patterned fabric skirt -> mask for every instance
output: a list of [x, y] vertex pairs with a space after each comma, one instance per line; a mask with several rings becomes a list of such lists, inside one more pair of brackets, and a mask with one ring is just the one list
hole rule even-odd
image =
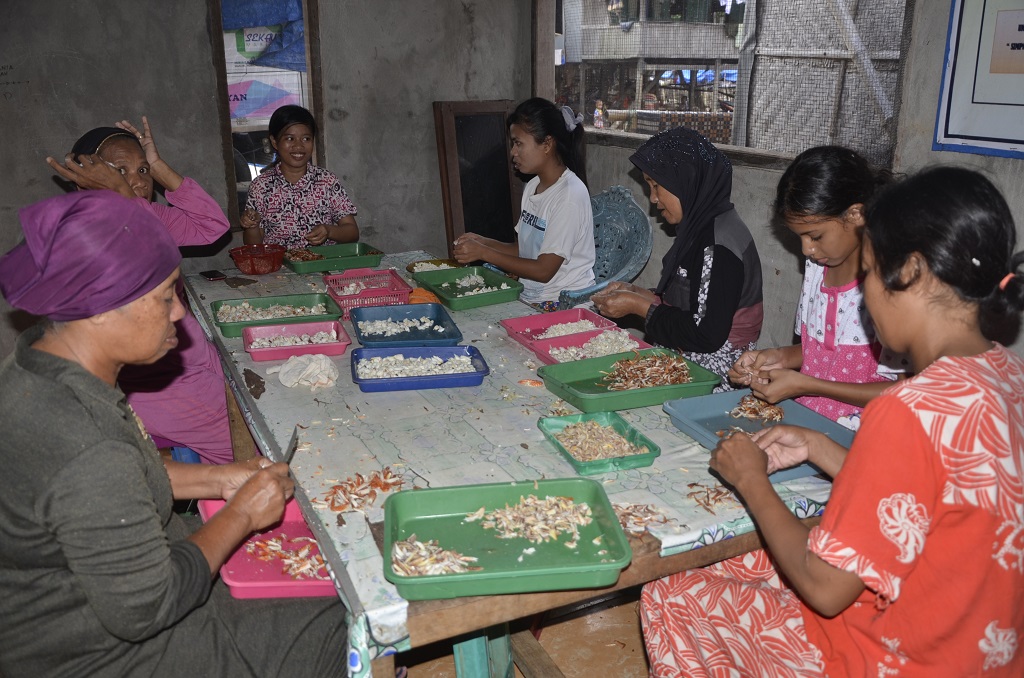
[[534, 308], [544, 313], [554, 312], [558, 310], [558, 301], [542, 301], [535, 303], [530, 303], [529, 305]]
[[825, 675], [820, 652], [806, 638], [800, 602], [794, 593], [782, 584], [767, 553], [762, 549], [709, 566], [673, 575], [645, 585], [641, 598], [641, 616], [651, 675], [658, 677], [722, 678], [726, 677], [805, 678]]
[[744, 352], [755, 349], [754, 342], [745, 347], [735, 348], [727, 339], [722, 347], [713, 353], [700, 353], [682, 352], [683, 357], [722, 377], [722, 382], [712, 391], [716, 393], [733, 390], [737, 388], [729, 382], [726, 376], [728, 371]]

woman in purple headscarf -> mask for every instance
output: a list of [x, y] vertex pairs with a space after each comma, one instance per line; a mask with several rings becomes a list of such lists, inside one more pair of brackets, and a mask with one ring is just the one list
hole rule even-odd
[[[744, 351], [753, 349], [760, 333], [763, 316], [761, 267], [752, 236], [730, 201], [732, 169], [727, 157], [699, 133], [684, 127], [664, 131], [645, 142], [630, 158], [650, 187], [650, 199], [666, 222], [676, 227], [675, 241], [663, 259], [661, 279], [653, 292], [625, 282], [614, 282], [591, 299], [602, 314], [615, 318], [633, 314], [645, 319], [647, 341], [682, 351], [687, 358], [724, 377], [733, 363]], [[729, 388], [727, 380], [721, 388]]]
[[[0, 259], [0, 290], [11, 305], [47, 319], [20, 335], [15, 351], [0, 366], [0, 547], [0, 675], [176, 676], [343, 675], [345, 638], [344, 610], [337, 598], [263, 602], [233, 600], [215, 574], [248, 533], [277, 523], [293, 490], [287, 465], [262, 459], [216, 466], [165, 462], [115, 382], [124, 365], [156, 363], [178, 343], [176, 324], [186, 313], [176, 292], [180, 254], [163, 224], [140, 206], [107, 191], [88, 191], [53, 198], [20, 210], [25, 240]], [[228, 500], [226, 506], [193, 532], [172, 509], [174, 499], [213, 498]]]
[[[121, 121], [117, 127], [101, 127], [89, 131], [78, 140], [62, 165], [51, 157], [46, 160], [56, 172], [82, 189], [109, 189], [133, 200], [159, 219], [179, 246], [202, 245], [214, 242], [228, 230], [229, 224], [218, 204], [193, 180], [177, 173], [160, 156], [152, 136], [148, 120], [144, 115], [142, 133], [128, 121]], [[207, 339], [194, 316], [188, 310], [178, 325], [180, 344], [160, 361], [151, 365], [127, 367], [120, 375], [120, 384], [132, 405], [153, 435], [175, 445], [191, 448], [207, 463], [227, 463], [233, 459], [222, 368], [216, 349]], [[153, 202], [154, 181], [164, 187], [169, 206]]]

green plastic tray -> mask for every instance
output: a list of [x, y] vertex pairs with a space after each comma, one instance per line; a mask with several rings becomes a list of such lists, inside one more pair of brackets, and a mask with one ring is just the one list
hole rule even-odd
[[[421, 272], [412, 274], [414, 279], [423, 287], [436, 295], [444, 305], [453, 310], [462, 310], [517, 300], [523, 289], [523, 284], [482, 266], [470, 266], [457, 269]], [[486, 286], [500, 287], [503, 283], [509, 285], [508, 289], [462, 297], [457, 296], [457, 288], [454, 281], [473, 274], [481, 276]], [[443, 287], [447, 283], [452, 283], [447, 287]]]
[[[650, 466], [660, 454], [660, 448], [615, 412], [598, 412], [564, 416], [542, 418], [538, 420], [538, 427], [550, 443], [555, 447], [580, 475], [594, 475], [634, 468]], [[560, 433], [569, 425], [594, 419], [600, 426], [611, 427], [631, 444], [638, 447], [647, 447], [647, 453], [589, 461], [580, 461], [569, 452], [555, 436]]]
[[658, 386], [622, 391], [610, 391], [602, 380], [604, 375], [612, 370], [615, 362], [622, 359], [651, 355], [678, 355], [669, 349], [652, 348], [637, 351], [544, 366], [538, 369], [537, 373], [549, 391], [586, 413], [629, 409], [663, 404], [667, 400], [709, 394], [720, 382], [720, 377], [687, 360], [692, 381], [685, 384]]
[[[297, 323], [336, 320], [342, 316], [342, 310], [329, 294], [314, 294], [290, 295], [225, 300], [212, 302], [211, 306], [214, 322], [218, 327], [225, 338], [241, 338], [244, 327], [274, 325], [283, 325]], [[310, 306], [320, 303], [325, 304], [326, 313], [317, 315], [305, 315], [271, 319], [231, 322], [221, 322], [216, 320], [219, 309], [225, 305], [237, 305], [247, 301], [253, 308], [266, 308], [276, 304], [298, 306]]]
[[310, 261], [292, 261], [285, 257], [283, 261], [284, 265], [297, 273], [305, 273], [348, 270], [355, 268], [372, 268], [380, 265], [383, 254], [378, 248], [363, 242], [310, 247], [309, 251], [317, 254], [324, 255], [325, 259]]
[[[612, 585], [617, 581], [620, 572], [631, 561], [632, 551], [602, 485], [590, 479], [570, 478], [402, 491], [389, 496], [384, 503], [385, 522], [384, 539], [384, 575], [408, 601], [466, 596], [593, 588]], [[502, 539], [476, 522], [463, 522], [466, 515], [485, 507], [488, 511], [515, 504], [530, 493], [541, 499], [547, 496], [566, 496], [590, 505], [594, 521], [580, 529], [580, 537], [576, 550], [565, 547], [567, 536], [563, 535], [557, 540], [536, 544], [522, 538]], [[391, 567], [392, 544], [413, 534], [421, 541], [436, 539], [442, 548], [477, 557], [481, 570], [466, 573], [412, 577], [395, 574]], [[533, 547], [534, 554], [524, 554], [522, 550]], [[600, 536], [598, 545], [592, 541]]]

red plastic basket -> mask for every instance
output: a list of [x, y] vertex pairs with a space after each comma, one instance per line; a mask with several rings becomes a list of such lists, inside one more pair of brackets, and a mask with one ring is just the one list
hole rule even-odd
[[[350, 309], [358, 307], [407, 304], [412, 288], [393, 269], [379, 270], [365, 268], [361, 269], [353, 269], [337, 274], [323, 276], [328, 292], [342, 310], [344, 319], [348, 319]], [[356, 294], [342, 294], [344, 288], [355, 283], [360, 283], [367, 286]]]

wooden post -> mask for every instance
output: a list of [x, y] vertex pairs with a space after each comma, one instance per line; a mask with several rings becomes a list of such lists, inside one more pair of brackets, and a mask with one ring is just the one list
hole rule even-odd
[[232, 441], [233, 455], [235, 461], [243, 461], [257, 457], [257, 446], [246, 424], [234, 394], [230, 387], [225, 382], [225, 394], [227, 405], [230, 432]]
[[532, 57], [533, 81], [533, 96], [554, 100], [555, 96], [554, 68], [555, 32], [555, 18], [556, 0], [533, 0], [533, 53]]

